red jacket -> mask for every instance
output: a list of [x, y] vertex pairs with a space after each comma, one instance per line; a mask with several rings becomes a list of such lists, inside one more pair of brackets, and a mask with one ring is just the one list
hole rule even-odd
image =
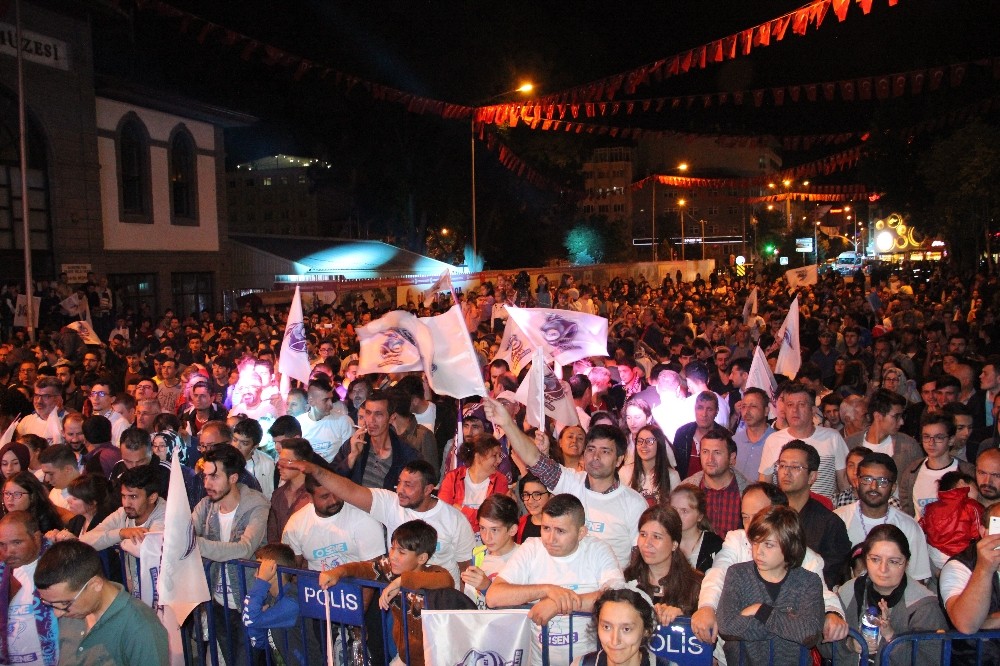
[[980, 503], [968, 497], [969, 487], [958, 487], [952, 489], [938, 492], [938, 500], [927, 505], [924, 510], [924, 516], [918, 521], [926, 534], [928, 544], [936, 548], [951, 558], [961, 552], [974, 540], [979, 538], [980, 518], [984, 509]]
[[[447, 473], [441, 483], [438, 495], [439, 499], [458, 508], [468, 519], [474, 532], [478, 533], [479, 527], [477, 516], [478, 511], [474, 508], [462, 506], [465, 494], [465, 480], [468, 473], [468, 467], [459, 467]], [[505, 475], [499, 472], [494, 472], [489, 478], [486, 497], [496, 494], [507, 494], [509, 489], [508, 482]]]

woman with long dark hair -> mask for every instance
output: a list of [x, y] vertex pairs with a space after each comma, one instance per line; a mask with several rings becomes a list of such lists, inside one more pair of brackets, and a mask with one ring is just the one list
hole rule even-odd
[[680, 515], [671, 507], [658, 504], [644, 511], [638, 520], [639, 533], [636, 546], [632, 550], [631, 560], [623, 572], [626, 580], [635, 580], [640, 588], [652, 598], [658, 621], [662, 624], [671, 624], [679, 615], [689, 615], [696, 610], [703, 574], [692, 567], [680, 547], [682, 527]]
[[27, 511], [37, 519], [40, 531], [44, 534], [52, 530], [61, 530], [64, 526], [64, 519], [57, 507], [50, 501], [47, 491], [40, 481], [30, 471], [21, 471], [6, 480], [3, 486], [3, 514], [15, 511]]
[[441, 481], [438, 499], [459, 509], [469, 521], [474, 532], [478, 535], [479, 527], [477, 517], [478, 508], [487, 497], [496, 494], [507, 494], [509, 489], [506, 476], [498, 470], [501, 457], [501, 443], [493, 437], [478, 437], [462, 444], [457, 453], [458, 460], [463, 465], [447, 473]]
[[681, 483], [678, 473], [670, 464], [668, 453], [669, 446], [662, 430], [657, 425], [647, 425], [639, 429], [635, 437], [636, 446], [635, 461], [631, 464], [624, 464], [619, 471], [619, 480], [642, 494], [651, 507], [668, 496], [672, 489]]

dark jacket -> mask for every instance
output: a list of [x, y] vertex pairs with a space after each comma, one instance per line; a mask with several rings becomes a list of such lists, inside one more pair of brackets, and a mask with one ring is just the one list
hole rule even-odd
[[822, 557], [824, 561], [824, 578], [828, 588], [833, 589], [846, 580], [846, 565], [852, 545], [845, 525], [842, 519], [811, 496], [798, 514], [806, 537], [806, 545]]
[[[359, 485], [363, 484], [364, 472], [371, 449], [370, 435], [366, 435], [364, 446], [353, 467], [349, 467], [347, 462], [351, 446], [350, 441], [345, 442], [335, 456], [330, 466], [334, 472], [350, 479]], [[381, 487], [390, 490], [394, 489], [398, 482], [400, 473], [405, 465], [414, 460], [422, 460], [419, 452], [402, 442], [391, 428], [388, 432], [392, 454], [392, 462], [390, 467]]]

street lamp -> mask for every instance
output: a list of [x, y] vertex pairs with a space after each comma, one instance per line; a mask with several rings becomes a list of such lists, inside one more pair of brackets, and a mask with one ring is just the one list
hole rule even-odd
[[679, 209], [680, 217], [681, 247], [681, 261], [685, 261], [685, 241], [684, 218], [684, 207], [686, 204], [686, 200], [682, 198], [677, 201]]
[[[472, 233], [472, 261], [474, 265], [478, 257], [477, 232], [477, 216], [475, 146], [476, 113], [474, 109], [470, 121], [471, 173], [471, 211]], [[473, 106], [480, 107], [491, 101], [515, 92], [528, 93], [532, 91], [535, 86], [527, 81], [517, 88], [503, 92], [485, 99]]]
[[820, 221], [816, 221], [814, 228], [814, 246], [815, 262], [818, 267], [819, 261], [818, 235], [818, 230], [820, 226]]

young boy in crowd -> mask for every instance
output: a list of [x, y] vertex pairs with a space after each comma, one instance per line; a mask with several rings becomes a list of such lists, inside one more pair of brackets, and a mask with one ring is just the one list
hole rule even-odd
[[[437, 532], [433, 527], [421, 520], [414, 520], [402, 524], [392, 533], [390, 553], [367, 561], [345, 564], [321, 573], [319, 579], [320, 585], [324, 589], [334, 586], [343, 578], [349, 577], [390, 583], [383, 590], [378, 601], [381, 610], [391, 610], [393, 617], [393, 637], [398, 653], [392, 662], [393, 666], [400, 666], [405, 663], [415, 666], [423, 666], [422, 626], [419, 617], [419, 601], [407, 597], [409, 636], [405, 636], [401, 600], [399, 595], [401, 586], [410, 590], [452, 588], [454, 584], [451, 574], [440, 566], [427, 564], [437, 545]], [[409, 648], [409, 659], [407, 660], [407, 643]]]
[[473, 549], [472, 564], [460, 575], [463, 581], [465, 594], [475, 601], [480, 609], [486, 609], [485, 593], [492, 581], [517, 549], [518, 545], [515, 541], [518, 525], [518, 508], [513, 499], [505, 495], [491, 495], [480, 506], [477, 512], [477, 518], [480, 529], [479, 533], [482, 544]]
[[[255, 557], [259, 563], [255, 579], [244, 600], [242, 617], [253, 649], [265, 651], [270, 649], [269, 635], [272, 630], [295, 628], [299, 618], [299, 610], [296, 587], [291, 576], [283, 573], [280, 587], [277, 567], [295, 567], [295, 555], [291, 548], [284, 544], [267, 544], [256, 550]], [[281, 653], [285, 663], [321, 663], [322, 655], [315, 645], [310, 645], [308, 656], [302, 646], [301, 632], [292, 630], [271, 636], [273, 643]]]

